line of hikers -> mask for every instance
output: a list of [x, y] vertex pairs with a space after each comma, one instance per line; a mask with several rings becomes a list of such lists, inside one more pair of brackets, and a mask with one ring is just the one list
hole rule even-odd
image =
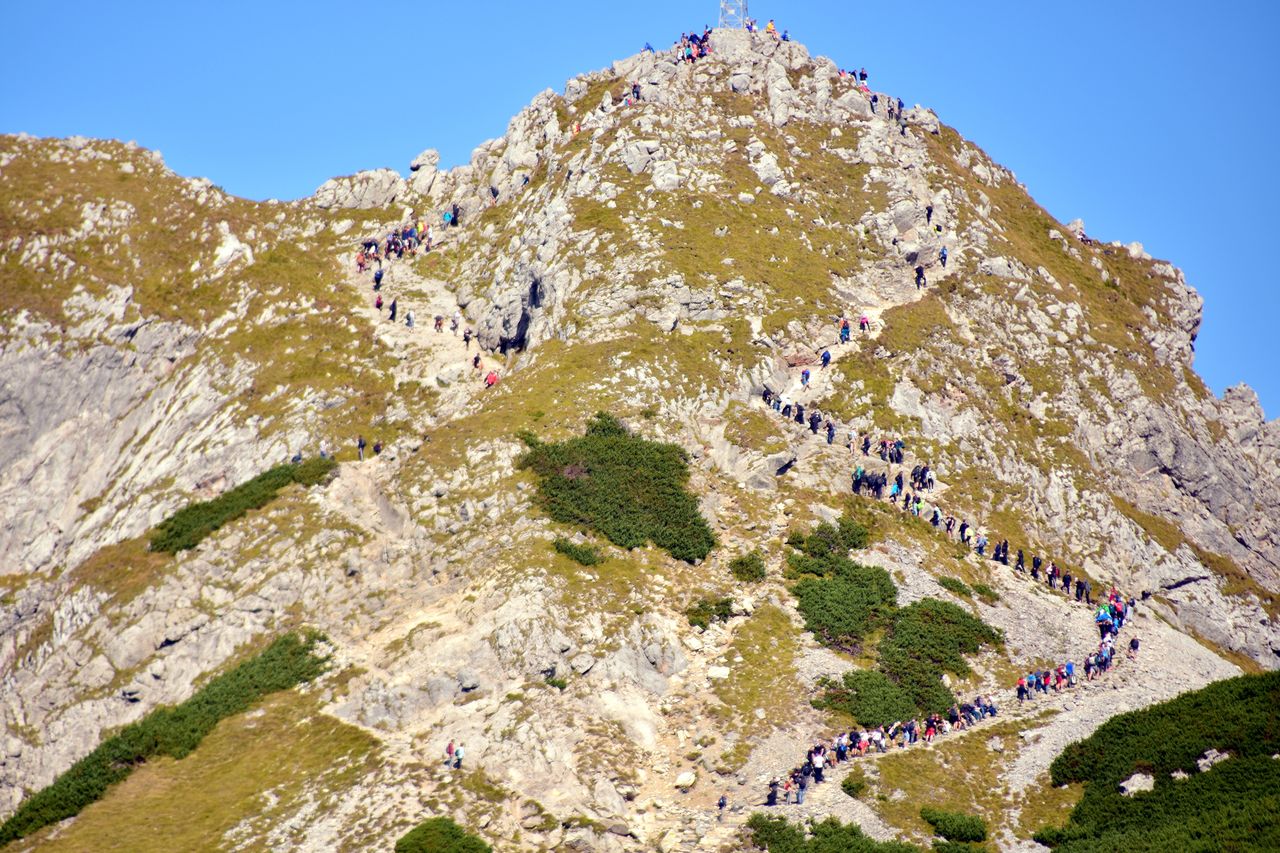
[[[389, 304], [385, 302], [382, 291], [386, 270], [381, 263], [385, 256], [389, 264], [392, 258], [401, 259], [404, 253], [414, 254], [418, 246], [425, 245], [429, 250], [431, 237], [431, 228], [419, 219], [389, 233], [382, 244], [375, 238], [368, 238], [362, 242], [356, 256], [357, 273], [368, 272], [370, 259], [375, 261], [377, 266], [372, 275], [373, 305], [381, 317], [384, 306], [388, 308], [388, 321], [394, 323], [399, 315], [398, 298], [393, 295]], [[465, 350], [469, 350], [475, 334], [471, 328], [463, 328], [464, 319], [460, 311], [455, 310], [450, 318], [440, 314], [435, 314], [433, 328], [436, 333], [443, 333], [447, 321], [451, 334], [458, 336], [460, 328]], [[501, 380], [496, 368], [485, 372], [481, 353], [479, 349], [471, 361], [472, 368], [479, 373], [486, 388], [491, 388]], [[416, 328], [416, 313], [410, 309], [404, 312], [404, 323], [409, 328]], [[418, 242], [421, 234], [426, 234], [426, 243]], [[359, 456], [363, 460], [363, 447]]]
[[[931, 744], [937, 736], [966, 729], [989, 717], [996, 717], [999, 710], [989, 696], [977, 695], [973, 701], [954, 703], [945, 715], [935, 714], [881, 726], [839, 733], [828, 742], [820, 741], [807, 750], [803, 762], [788, 773], [769, 780], [765, 806], [777, 806], [779, 802], [803, 804], [808, 787], [824, 782], [824, 769], [870, 753], [883, 754], [894, 748], [902, 749], [920, 742]], [[1115, 660], [1115, 643], [1125, 622], [1132, 618], [1137, 603], [1131, 597], [1127, 601], [1113, 586], [1105, 601], [1099, 604], [1094, 619], [1101, 637], [1098, 649], [1086, 657], [1084, 667], [1086, 681], [1092, 681], [1110, 670]], [[1033, 699], [1037, 693], [1055, 693], [1078, 686], [1075, 662], [1070, 660], [1053, 669], [1033, 671], [1019, 678], [1016, 685], [1016, 694], [1020, 704]], [[1127, 658], [1136, 659], [1141, 641], [1135, 636], [1129, 641]]]
[[[1100, 640], [1097, 650], [1086, 656], [1084, 664], [1084, 673], [1087, 681], [1092, 681], [1110, 670], [1115, 662], [1116, 643], [1124, 623], [1133, 617], [1136, 602], [1131, 596], [1127, 601], [1113, 586], [1105, 601], [1101, 602], [1095, 612], [1094, 621], [1099, 630]], [[1035, 699], [1038, 693], [1046, 694], [1076, 687], [1078, 682], [1075, 661], [1069, 660], [1051, 670], [1035, 670], [1017, 680], [1016, 693], [1020, 703]], [[1136, 659], [1140, 646], [1140, 637], [1134, 636], [1129, 640], [1127, 656], [1130, 660]]]
[[803, 804], [809, 786], [825, 782], [824, 769], [872, 753], [883, 754], [894, 748], [903, 749], [921, 742], [931, 744], [936, 737], [954, 731], [963, 730], [997, 714], [999, 710], [989, 696], [978, 695], [972, 700], [953, 704], [946, 714], [934, 714], [904, 721], [896, 721], [891, 725], [841, 732], [828, 741], [819, 741], [807, 750], [803, 762], [788, 773], [770, 780], [764, 805], [777, 806], [781, 795], [783, 803]]
[[[859, 462], [852, 473], [851, 488], [855, 495], [866, 495], [878, 500], [887, 500], [913, 516], [926, 519], [934, 529], [944, 531], [948, 537], [969, 546], [978, 554], [1006, 566], [1010, 565], [1010, 544], [1006, 538], [998, 542], [988, 556], [987, 548], [991, 543], [986, 533], [962, 518], [959, 522], [935, 503], [925, 503], [924, 492], [932, 493], [936, 485], [936, 477], [929, 463], [917, 464], [908, 472], [902, 467], [891, 480], [887, 471], [868, 471]], [[1091, 581], [1073, 575], [1069, 569], [1063, 570], [1051, 559], [1046, 567], [1040, 555], [1032, 554], [1030, 560], [1030, 577], [1038, 583], [1042, 578], [1050, 589], [1060, 590], [1069, 598], [1074, 594], [1075, 600], [1093, 605]], [[760, 394], [764, 403], [784, 418], [808, 427], [816, 435], [821, 427], [825, 432], [827, 444], [833, 444], [839, 428], [832, 420], [811, 409], [806, 417], [804, 404], [792, 401], [786, 393], [776, 393], [766, 386]], [[874, 441], [869, 433], [858, 435], [852, 432], [846, 445], [853, 452], [869, 458], [874, 447], [878, 458], [891, 465], [904, 465], [906, 443], [902, 437], [883, 437]], [[1013, 567], [1018, 573], [1027, 574], [1027, 560], [1024, 551], [1019, 547]], [[810, 371], [806, 366], [801, 373], [802, 389], [809, 385]], [[821, 362], [824, 369], [830, 362], [829, 351], [824, 350]]]

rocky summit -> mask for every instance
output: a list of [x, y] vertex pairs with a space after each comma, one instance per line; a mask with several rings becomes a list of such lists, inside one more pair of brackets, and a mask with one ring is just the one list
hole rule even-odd
[[[1280, 431], [1245, 385], [1216, 398], [1192, 367], [1202, 302], [1176, 266], [1047, 215], [1012, 174], [923, 106], [907, 106], [795, 43], [744, 31], [714, 31], [705, 57], [646, 51], [542, 93], [456, 169], [427, 149], [401, 174], [386, 168], [328, 180], [307, 200], [253, 203], [169, 170], [159, 154], [119, 141], [0, 136], [0, 811], [12, 849], [390, 849], [398, 838], [456, 831], [500, 850], [747, 850], [753, 811], [856, 823], [872, 840], [929, 843], [920, 807], [943, 804], [983, 817], [999, 849], [1041, 849], [1032, 835], [1063, 820], [1081, 794], [1049, 778], [1054, 758], [1113, 718], [1237, 674], [1280, 668]], [[817, 740], [886, 723], [832, 686], [872, 683], [923, 717], [943, 697], [989, 697], [1000, 714], [921, 743], [838, 763], [802, 804], [762, 805]], [[1096, 606], [1114, 588], [1128, 614], [1111, 670], [1020, 702], [1018, 677], [1072, 660], [1080, 672], [1101, 637], [1082, 582]], [[906, 638], [925, 613], [986, 627], [963, 653], [912, 681], [902, 657], [926, 659]], [[276, 663], [282, 638], [305, 637], [318, 666]], [[63, 795], [96, 760], [106, 781], [83, 803]], [[862, 779], [876, 795], [851, 796], [831, 781]], [[176, 742], [163, 726], [194, 714]]]

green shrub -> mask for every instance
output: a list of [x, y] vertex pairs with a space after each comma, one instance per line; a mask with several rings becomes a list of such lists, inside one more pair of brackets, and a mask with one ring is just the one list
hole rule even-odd
[[843, 824], [833, 817], [820, 822], [811, 822], [808, 826], [790, 823], [785, 817], [754, 813], [747, 822], [752, 845], [769, 853], [918, 853], [919, 848], [902, 842], [879, 842], [864, 834], [856, 824]]
[[603, 562], [604, 558], [596, 549], [590, 546], [576, 544], [565, 538], [558, 538], [553, 541], [553, 546], [556, 551], [584, 566], [594, 566]]
[[423, 822], [398, 840], [394, 849], [395, 853], [492, 853], [492, 848], [481, 839], [468, 833], [448, 817], [436, 817]]
[[932, 826], [935, 833], [952, 842], [981, 842], [987, 839], [987, 828], [984, 820], [977, 816], [927, 807], [921, 808], [921, 817]]
[[805, 620], [805, 626], [827, 646], [856, 653], [867, 633], [884, 623], [894, 610], [897, 590], [887, 572], [880, 568], [859, 565], [842, 556], [827, 556], [812, 567], [814, 571], [821, 569], [827, 573], [821, 577], [804, 577], [791, 590], [797, 601], [797, 608]]
[[160, 523], [150, 537], [150, 549], [154, 552], [174, 553], [193, 548], [213, 532], [250, 511], [265, 506], [285, 487], [294, 483], [310, 486], [326, 481], [337, 464], [332, 458], [313, 458], [298, 464], [286, 463], [273, 468], [211, 500], [189, 505]]
[[987, 849], [983, 844], [976, 843], [941, 840], [935, 840], [932, 847], [933, 853], [986, 853]]
[[839, 682], [826, 681], [821, 684], [825, 691], [815, 703], [817, 707], [842, 711], [849, 714], [859, 725], [873, 727], [913, 718], [918, 711], [913, 698], [882, 672], [866, 670], [854, 670], [846, 673]]
[[554, 687], [561, 691], [567, 690], [568, 683], [565, 678], [554, 676], [548, 676], [546, 679], [546, 683], [550, 686]]
[[851, 798], [859, 798], [867, 789], [867, 783], [866, 778], [861, 768], [854, 767], [846, 777], [842, 780], [841, 785], [842, 790]]
[[676, 445], [649, 441], [629, 433], [614, 417], [600, 412], [589, 422], [584, 436], [557, 443], [546, 443], [525, 432], [521, 436], [530, 448], [519, 463], [539, 475], [539, 502], [553, 519], [597, 531], [615, 544], [631, 550], [650, 541], [676, 558], [690, 562], [704, 558], [715, 544], [714, 534], [699, 511], [696, 499], [686, 490], [688, 479], [687, 454]]
[[720, 598], [714, 599], [702, 598], [686, 610], [686, 615], [691, 625], [706, 630], [712, 622], [727, 621], [732, 615], [732, 598]]
[[[1280, 850], [1280, 762], [1270, 757], [1280, 751], [1280, 672], [1227, 679], [1152, 707], [1115, 716], [1084, 740], [1067, 746], [1049, 768], [1053, 784], [1084, 783], [1084, 792], [1065, 827], [1040, 830], [1035, 840], [1061, 851], [1134, 848], [1152, 850]], [[1140, 768], [1156, 778], [1155, 789], [1135, 798], [1121, 796], [1118, 784]], [[1210, 747], [1232, 756], [1201, 774], [1197, 761]], [[1171, 773], [1180, 770], [1190, 775], [1186, 780], [1173, 780]]]
[[110, 787], [126, 778], [135, 766], [160, 755], [181, 759], [194, 750], [219, 721], [244, 711], [269, 693], [289, 689], [322, 673], [326, 662], [313, 653], [320, 636], [283, 635], [258, 655], [210, 681], [185, 702], [175, 707], [158, 708], [138, 722], [128, 725], [75, 764], [46, 787], [24, 801], [0, 828], [1, 845], [73, 816], [105, 794]]
[[972, 585], [972, 591], [989, 604], [999, 600], [1000, 596], [993, 588], [985, 584], [977, 583]]
[[757, 549], [737, 557], [730, 562], [729, 567], [733, 575], [737, 580], [745, 582], [757, 582], [763, 580], [766, 576], [766, 567], [761, 554]]
[[969, 586], [959, 579], [951, 577], [942, 577], [937, 580], [941, 586], [954, 594], [966, 597], [970, 597], [973, 591]]
[[[971, 671], [963, 655], [976, 653], [985, 644], [1001, 643], [1001, 634], [953, 603], [928, 598], [901, 609], [896, 604], [896, 587], [885, 570], [856, 564], [847, 557], [849, 541], [865, 541], [866, 529], [842, 518], [839, 525], [819, 524], [809, 536], [794, 532], [787, 539], [797, 550], [787, 555], [787, 576], [800, 579], [791, 587], [807, 629], [825, 645], [852, 653], [860, 652], [864, 638], [875, 629], [886, 629], [879, 645], [879, 673], [851, 673], [845, 682], [828, 682], [816, 705], [844, 710], [864, 725], [878, 725], [913, 716], [914, 712], [932, 713], [945, 711], [956, 699], [941, 681], [943, 671], [965, 676]], [[945, 586], [949, 581], [969, 589], [956, 579], [942, 579]]]

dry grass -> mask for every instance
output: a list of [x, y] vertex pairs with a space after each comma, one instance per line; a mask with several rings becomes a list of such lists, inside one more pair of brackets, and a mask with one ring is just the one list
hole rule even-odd
[[258, 709], [222, 721], [191, 755], [179, 761], [165, 757], [142, 766], [64, 828], [43, 832], [30, 839], [31, 847], [15, 846], [21, 850], [150, 853], [156, 851], [228, 849], [227, 832], [240, 825], [249, 846], [264, 849], [266, 832], [278, 828], [280, 818], [305, 798], [309, 787], [332, 798], [374, 766], [377, 743], [369, 734], [318, 712], [317, 700], [292, 691], [270, 697]]

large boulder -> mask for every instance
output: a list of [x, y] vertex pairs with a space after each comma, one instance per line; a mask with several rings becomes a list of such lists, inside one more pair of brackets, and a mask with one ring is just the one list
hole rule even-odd
[[406, 193], [407, 183], [393, 170], [384, 168], [359, 172], [350, 176], [330, 179], [318, 188], [312, 198], [313, 204], [324, 209], [367, 209], [385, 207]]

